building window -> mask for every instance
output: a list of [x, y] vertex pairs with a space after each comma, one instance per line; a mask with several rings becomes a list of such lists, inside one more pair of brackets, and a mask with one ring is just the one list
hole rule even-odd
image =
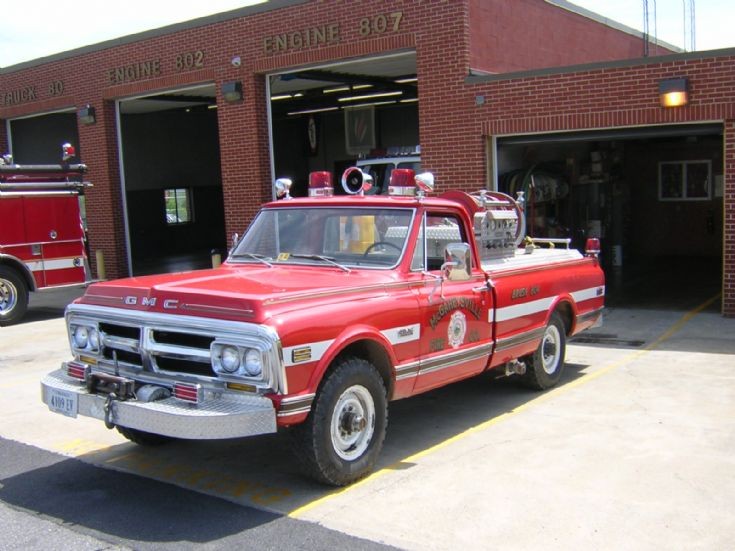
[[164, 190], [165, 208], [166, 224], [170, 225], [185, 224], [193, 221], [193, 214], [191, 206], [191, 190], [188, 188], [173, 188]]
[[686, 201], [709, 200], [711, 196], [711, 161], [685, 161], [659, 162], [659, 200], [664, 201]]

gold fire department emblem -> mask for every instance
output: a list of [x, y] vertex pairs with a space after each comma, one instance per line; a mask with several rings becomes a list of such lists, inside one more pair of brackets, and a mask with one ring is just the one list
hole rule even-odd
[[467, 329], [466, 315], [460, 311], [455, 311], [451, 316], [448, 331], [448, 341], [452, 348], [457, 348], [464, 342]]

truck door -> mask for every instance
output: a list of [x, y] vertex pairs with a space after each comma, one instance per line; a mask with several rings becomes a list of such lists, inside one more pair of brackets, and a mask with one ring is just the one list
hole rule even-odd
[[422, 271], [425, 284], [418, 288], [421, 322], [421, 353], [420, 366], [414, 390], [418, 392], [441, 386], [451, 381], [461, 379], [482, 372], [488, 364], [492, 347], [492, 330], [488, 313], [491, 307], [491, 295], [485, 285], [485, 276], [476, 264], [477, 259], [471, 259], [471, 273], [466, 280], [449, 280], [442, 277], [442, 267], [446, 245], [450, 243], [469, 242], [462, 220], [455, 213], [429, 212], [424, 215], [411, 266], [412, 271]]
[[33, 250], [31, 260], [27, 263], [32, 271], [39, 287], [84, 283], [85, 279], [83, 230], [81, 226], [78, 197], [75, 193], [62, 192], [54, 194], [29, 194], [24, 197], [25, 222], [28, 241]]

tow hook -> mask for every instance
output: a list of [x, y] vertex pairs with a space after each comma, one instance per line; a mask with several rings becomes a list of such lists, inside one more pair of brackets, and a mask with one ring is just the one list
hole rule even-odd
[[505, 364], [505, 376], [516, 375], [524, 375], [526, 372], [526, 364], [518, 360], [513, 360]]
[[110, 392], [107, 396], [103, 409], [105, 414], [104, 421], [106, 428], [111, 429], [115, 427], [113, 420], [113, 402], [119, 398], [114, 392]]

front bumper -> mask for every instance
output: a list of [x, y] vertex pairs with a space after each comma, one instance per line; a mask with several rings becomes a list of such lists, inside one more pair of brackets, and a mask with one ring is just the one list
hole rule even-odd
[[[190, 404], [172, 397], [148, 403], [132, 399], [112, 402], [112, 422], [117, 425], [156, 434], [185, 439], [217, 439], [236, 438], [276, 432], [276, 413], [271, 400], [260, 396], [227, 394], [196, 404]], [[72, 410], [65, 413], [72, 416], [80, 415], [104, 420], [106, 395], [90, 394], [86, 388], [67, 376], [62, 368], [49, 374], [41, 381], [42, 401], [50, 407], [51, 396], [67, 396], [70, 402], [75, 404]]]

